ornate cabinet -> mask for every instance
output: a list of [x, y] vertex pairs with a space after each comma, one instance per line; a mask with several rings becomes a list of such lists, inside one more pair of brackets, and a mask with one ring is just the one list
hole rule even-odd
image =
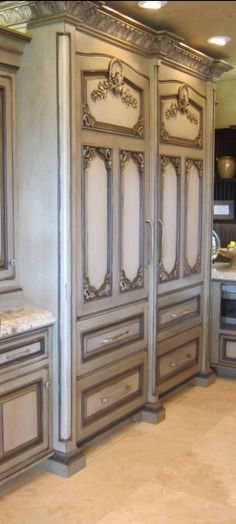
[[163, 417], [164, 411], [158, 396], [201, 372], [208, 381], [209, 361], [207, 342], [210, 263], [212, 180], [213, 80], [229, 67], [183, 45], [179, 38], [167, 32], [149, 30], [109, 11], [101, 2], [49, 2], [27, 3], [27, 9], [19, 1], [0, 12], [0, 22], [6, 25], [30, 26], [32, 37], [17, 82], [18, 122], [19, 210], [21, 280], [27, 299], [45, 305], [58, 320], [53, 339], [54, 459], [47, 465], [52, 469], [72, 472], [85, 465], [81, 451], [83, 444], [129, 416], [138, 414], [156, 422]]
[[[208, 250], [209, 232], [203, 229], [210, 194], [209, 175], [209, 160], [206, 156], [208, 146], [207, 129], [207, 100], [206, 83], [182, 72], [172, 72], [171, 78], [168, 68], [159, 71], [159, 133], [160, 143], [159, 147], [160, 157], [160, 194], [158, 219], [159, 225], [159, 281], [158, 285], [159, 305], [159, 316], [157, 322], [157, 391], [161, 395], [200, 371], [204, 341], [202, 337], [202, 329], [205, 324], [204, 309], [204, 294], [209, 294], [208, 284], [205, 277], [207, 265], [209, 272], [209, 257], [206, 265], [205, 254]], [[168, 318], [170, 323], [167, 330], [168, 324], [162, 324], [162, 318]], [[189, 321], [197, 327], [189, 331]]]

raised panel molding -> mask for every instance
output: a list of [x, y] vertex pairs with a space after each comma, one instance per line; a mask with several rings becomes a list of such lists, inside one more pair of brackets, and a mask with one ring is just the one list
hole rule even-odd
[[124, 77], [122, 62], [114, 57], [109, 64], [108, 71], [83, 71], [82, 78], [82, 92], [83, 100], [82, 105], [83, 109], [82, 124], [84, 128], [120, 133], [130, 134], [138, 137], [143, 138], [144, 134], [143, 90]]
[[[83, 244], [84, 248], [83, 261], [84, 272], [83, 287], [83, 293], [84, 301], [87, 301], [96, 299], [111, 295], [112, 291], [112, 212], [111, 205], [112, 163], [112, 149], [96, 147], [85, 145], [87, 146], [83, 146], [83, 183], [82, 198], [83, 220], [83, 227], [84, 235]], [[104, 253], [107, 268], [104, 277], [104, 279], [100, 286], [96, 288], [90, 280], [90, 276], [88, 273], [88, 262], [96, 264], [97, 260], [89, 261], [88, 246], [90, 232], [87, 226], [88, 218], [88, 203], [89, 197], [86, 176], [88, 177], [90, 167], [97, 158], [101, 159], [105, 167], [107, 179], [105, 191], [106, 195], [104, 197], [106, 201], [106, 206], [104, 206], [104, 214], [107, 215], [104, 219], [106, 223], [106, 232], [103, 233], [106, 237], [104, 241], [106, 244], [106, 253]], [[95, 216], [96, 220], [101, 220], [101, 217]], [[100, 176], [98, 172], [96, 176]], [[94, 214], [96, 211], [94, 208]]]
[[177, 95], [167, 96], [161, 96], [161, 123], [160, 138], [161, 142], [179, 145], [189, 146], [202, 149], [203, 145], [203, 109], [190, 99], [189, 95], [188, 86], [185, 84], [181, 84]]
[[[161, 256], [159, 264], [159, 282], [161, 283], [173, 280], [178, 279], [180, 275], [180, 250], [179, 246], [180, 224], [180, 185], [181, 165], [181, 161], [180, 157], [165, 156], [161, 156], [161, 217], [160, 222], [162, 230], [161, 243]], [[163, 221], [164, 210], [163, 208], [164, 186], [165, 178], [166, 174], [166, 170], [168, 166], [173, 166], [177, 178], [176, 183], [176, 239], [175, 260], [174, 265], [171, 271], [168, 271], [165, 266], [164, 260], [163, 245], [163, 237], [165, 225]]]
[[[134, 152], [122, 150], [120, 152], [121, 189], [121, 193], [120, 197], [121, 201], [120, 232], [120, 291], [121, 293], [135, 289], [144, 287], [144, 154], [141, 152]], [[138, 190], [136, 186], [136, 198], [138, 198], [136, 213], [137, 223], [133, 225], [134, 229], [138, 230], [139, 241], [134, 242], [134, 246], [138, 248], [138, 253], [136, 253], [138, 260], [138, 265], [136, 274], [133, 279], [129, 278], [128, 279], [126, 267], [121, 267], [124, 263], [124, 230], [125, 226], [124, 221], [124, 214], [125, 210], [124, 206], [124, 177], [128, 177], [127, 168], [130, 161], [133, 161], [137, 168], [139, 173]], [[128, 212], [126, 209], [127, 217], [128, 221]], [[131, 237], [129, 241], [132, 243]], [[129, 206], [128, 202], [125, 202]]]
[[[185, 193], [186, 197], [185, 202], [185, 206], [186, 210], [185, 215], [185, 243], [184, 250], [185, 254], [184, 259], [184, 276], [186, 277], [201, 272], [201, 251], [202, 229], [202, 186], [203, 164], [203, 160], [193, 159], [185, 159]], [[198, 206], [198, 217], [193, 217], [188, 216], [188, 212], [187, 208], [188, 204], [188, 198], [192, 197], [189, 193], [190, 189], [190, 177], [193, 176], [194, 172], [197, 173], [199, 181], [198, 196], [194, 191], [194, 195], [192, 195]], [[187, 229], [191, 223], [196, 230], [196, 237], [197, 246], [191, 246], [197, 250], [197, 254], [195, 258], [195, 261], [192, 265], [189, 260], [187, 252], [191, 247], [189, 244], [187, 237]]]

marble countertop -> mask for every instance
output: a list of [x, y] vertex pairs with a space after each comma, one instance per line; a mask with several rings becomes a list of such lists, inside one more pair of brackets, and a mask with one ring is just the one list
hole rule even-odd
[[220, 262], [215, 262], [212, 267], [212, 271], [211, 275], [213, 280], [219, 280], [236, 281], [236, 270], [232, 270], [229, 263], [228, 262], [224, 263]]
[[30, 330], [37, 329], [54, 324], [55, 320], [52, 314], [48, 311], [35, 308], [28, 307], [15, 310], [7, 311], [0, 312], [0, 338], [11, 336], [18, 334], [23, 333]]

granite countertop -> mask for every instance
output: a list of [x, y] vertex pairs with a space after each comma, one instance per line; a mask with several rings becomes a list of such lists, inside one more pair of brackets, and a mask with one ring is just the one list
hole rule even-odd
[[232, 270], [229, 263], [227, 261], [226, 263], [222, 262], [215, 262], [212, 266], [212, 279], [215, 280], [219, 280], [236, 281], [236, 270]]
[[31, 307], [14, 310], [0, 312], [0, 338], [4, 337], [11, 336], [22, 333], [33, 329], [37, 329], [54, 324], [55, 320], [51, 312]]

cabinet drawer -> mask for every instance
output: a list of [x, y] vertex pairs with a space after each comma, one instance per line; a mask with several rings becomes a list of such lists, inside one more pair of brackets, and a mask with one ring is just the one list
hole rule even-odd
[[7, 366], [24, 365], [29, 361], [29, 363], [36, 360], [48, 357], [48, 340], [49, 334], [48, 330], [38, 330], [27, 335], [26, 334], [19, 336], [11, 337], [0, 342], [0, 371]]
[[146, 352], [127, 359], [125, 362], [120, 363], [96, 373], [96, 376], [92, 375], [77, 381], [77, 400], [78, 404], [77, 423], [77, 437], [78, 441], [83, 440], [101, 430], [113, 422], [127, 415], [143, 405], [146, 399], [147, 367], [147, 357]]
[[202, 332], [201, 328], [195, 328], [189, 332], [181, 334], [180, 336], [169, 339], [160, 345], [160, 351], [162, 354], [157, 361], [157, 372], [158, 392], [161, 393], [177, 385], [196, 373], [200, 369], [199, 358], [201, 343], [201, 336]]
[[128, 356], [147, 347], [147, 303], [133, 306], [127, 308], [123, 308], [109, 314], [96, 316], [96, 317], [83, 320], [78, 323], [78, 331], [77, 376], [87, 373], [114, 361]]
[[[197, 289], [185, 291], [169, 297], [165, 297], [165, 301], [160, 298], [158, 317], [158, 340], [164, 340], [167, 336], [169, 337], [174, 334], [179, 333], [184, 330], [190, 329], [201, 322], [201, 288], [197, 288]], [[169, 300], [168, 304], [165, 303]]]

